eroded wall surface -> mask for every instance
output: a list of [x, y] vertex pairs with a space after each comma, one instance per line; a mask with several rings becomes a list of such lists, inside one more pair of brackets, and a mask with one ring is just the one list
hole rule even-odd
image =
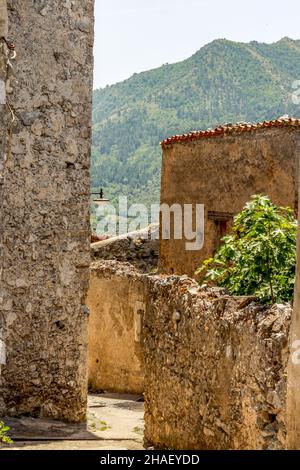
[[171, 240], [161, 240], [160, 253], [160, 268], [164, 273], [186, 274], [193, 276], [196, 269], [206, 259], [212, 257], [219, 244], [220, 236], [220, 228], [217, 222], [208, 218], [208, 211], [237, 214], [253, 194], [266, 194], [270, 196], [273, 202], [280, 205], [289, 206], [296, 209], [298, 198], [297, 176], [300, 153], [300, 132], [299, 127], [286, 127], [274, 129], [265, 129], [239, 134], [234, 134], [179, 143], [164, 147], [163, 156], [161, 202], [169, 205], [178, 204], [205, 204], [205, 218], [204, 245], [202, 249], [194, 251], [186, 250], [186, 238], [175, 240], [171, 230]]
[[[7, 49], [3, 39], [7, 34], [7, 28], [8, 24], [6, 0], [0, 0], [0, 274], [2, 271], [2, 254], [3, 246], [2, 248], [3, 232], [3, 215], [2, 211], [3, 193], [3, 173], [6, 149], [7, 127], [6, 102], [6, 57]], [[4, 319], [0, 307], [0, 377], [1, 375], [1, 366], [6, 362], [5, 353], [5, 344], [3, 340], [3, 333]], [[1, 280], [1, 273], [0, 278]]]
[[288, 356], [288, 336], [291, 312], [290, 305], [267, 307], [256, 304], [251, 298], [236, 298], [224, 295], [220, 290], [200, 290], [191, 279], [174, 277], [164, 279], [154, 278], [148, 282], [147, 294], [149, 299], [145, 316], [144, 335], [145, 369], [145, 419], [146, 427], [145, 436], [146, 444], [161, 448], [206, 449], [276, 449], [285, 447], [285, 431], [286, 371]]
[[93, 0], [80, 1], [8, 0], [8, 36], [15, 44], [17, 55], [13, 71], [6, 83], [8, 104], [5, 108], [12, 134], [5, 132], [7, 157], [3, 170], [1, 219], [2, 239], [1, 308], [3, 320], [3, 335], [6, 351], [6, 364], [2, 366], [0, 397], [0, 414], [44, 416], [75, 421], [84, 420], [86, 411], [87, 313], [85, 301], [89, 278], [90, 248], [89, 204], [90, 196], [90, 157], [93, 45]]
[[89, 333], [89, 386], [92, 391], [97, 392], [105, 390], [122, 393], [142, 393], [144, 386], [143, 380], [144, 376], [144, 370], [142, 362], [141, 335], [142, 316], [144, 312], [144, 302], [145, 298], [143, 282], [138, 280], [138, 274], [133, 267], [126, 263], [119, 272], [121, 264], [114, 261], [99, 261], [92, 264], [90, 286], [87, 301], [90, 310]]
[[[111, 359], [111, 376], [107, 367], [102, 377], [123, 381], [122, 371], [117, 371], [117, 359], [121, 368], [129, 372], [135, 361], [127, 355], [134, 333], [131, 329], [133, 314], [138, 299], [143, 314], [141, 331], [142, 365], [144, 372], [145, 420], [145, 445], [157, 448], [184, 449], [284, 449], [286, 444], [286, 376], [288, 356], [288, 340], [291, 312], [291, 305], [264, 306], [256, 303], [254, 298], [228, 296], [223, 290], [215, 288], [200, 289], [196, 282], [186, 277], [149, 275], [141, 274], [128, 264], [114, 261], [99, 261], [93, 266], [92, 288], [96, 296], [91, 308], [93, 337], [98, 330], [99, 341], [91, 356], [94, 378], [101, 369], [101, 352], [104, 365]], [[111, 306], [102, 307], [105, 297], [111, 297]], [[125, 363], [121, 362], [124, 353]], [[96, 357], [100, 362], [95, 364]]]
[[159, 229], [158, 224], [153, 224], [153, 225], [141, 230], [140, 230], [123, 235], [92, 243], [91, 247], [92, 261], [103, 260], [113, 260], [125, 262], [128, 262], [137, 268], [140, 272], [149, 272], [156, 269], [158, 264], [159, 246]]

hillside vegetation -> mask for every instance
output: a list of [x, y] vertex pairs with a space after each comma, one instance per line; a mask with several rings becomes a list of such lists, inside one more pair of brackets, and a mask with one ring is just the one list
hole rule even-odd
[[265, 44], [254, 42], [246, 44], [233, 42], [223, 39], [215, 41], [205, 46], [187, 60], [174, 64], [166, 64], [154, 70], [134, 75], [126, 81], [94, 91], [94, 105], [93, 118], [94, 124], [92, 166], [92, 188], [103, 187], [113, 202], [120, 195], [128, 195], [131, 202], [142, 202], [148, 204], [159, 201], [161, 154], [160, 141], [171, 135], [215, 126], [222, 123], [242, 121], [258, 121], [275, 118], [284, 114], [300, 115], [300, 105], [292, 104], [293, 82], [300, 79], [300, 41], [285, 38], [274, 44]]

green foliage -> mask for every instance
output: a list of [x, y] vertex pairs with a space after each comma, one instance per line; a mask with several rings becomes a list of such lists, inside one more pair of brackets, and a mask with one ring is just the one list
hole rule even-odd
[[300, 75], [300, 42], [286, 38], [274, 44], [261, 44], [257, 42], [246, 44], [223, 40], [217, 40], [202, 48], [187, 60], [174, 64], [167, 64], [154, 70], [134, 75], [129, 79], [117, 84], [94, 92], [93, 125], [92, 188], [104, 187], [106, 193], [114, 203], [119, 195], [128, 195], [130, 203], [135, 202], [150, 204], [159, 202], [160, 186], [161, 151], [159, 142], [168, 136], [216, 126], [221, 123], [243, 121], [257, 121], [271, 119], [287, 113], [297, 115], [300, 107], [292, 103], [291, 94], [293, 81], [298, 80]]
[[12, 444], [13, 441], [9, 438], [8, 434], [7, 434], [10, 428], [7, 426], [5, 426], [4, 422], [0, 421], [0, 445], [1, 443], [6, 444]]
[[222, 241], [223, 243], [217, 252], [214, 258], [207, 260], [197, 271], [202, 282], [212, 282], [227, 289], [231, 294], [240, 295], [255, 295], [263, 302], [270, 303], [292, 301], [295, 278], [296, 254], [296, 239], [297, 223], [294, 217], [292, 209], [279, 207], [273, 204], [267, 196], [255, 195], [245, 207], [242, 212], [235, 217], [232, 234], [225, 236]]

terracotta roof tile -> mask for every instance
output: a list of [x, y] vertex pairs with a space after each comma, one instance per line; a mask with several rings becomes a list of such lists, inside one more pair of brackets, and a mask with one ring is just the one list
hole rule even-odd
[[287, 116], [284, 116], [271, 121], [267, 121], [256, 123], [258, 124], [246, 123], [226, 124], [213, 129], [204, 130], [189, 132], [191, 133], [180, 135], [176, 135], [166, 139], [161, 142], [162, 147], [170, 145], [177, 142], [183, 142], [196, 140], [224, 135], [233, 134], [237, 134], [241, 133], [254, 131], [262, 129], [280, 127], [284, 127], [288, 126], [293, 127], [300, 127], [300, 119]]

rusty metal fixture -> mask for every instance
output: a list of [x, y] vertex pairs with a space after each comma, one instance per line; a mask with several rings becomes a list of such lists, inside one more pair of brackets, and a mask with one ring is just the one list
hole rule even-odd
[[11, 41], [4, 37], [0, 38], [3, 40], [10, 51], [15, 51], [15, 44]]
[[91, 196], [97, 196], [97, 198], [93, 199], [93, 202], [98, 205], [106, 205], [109, 201], [109, 199], [105, 199], [104, 197], [104, 193], [103, 189], [100, 189], [100, 191], [96, 193], [91, 193]]

